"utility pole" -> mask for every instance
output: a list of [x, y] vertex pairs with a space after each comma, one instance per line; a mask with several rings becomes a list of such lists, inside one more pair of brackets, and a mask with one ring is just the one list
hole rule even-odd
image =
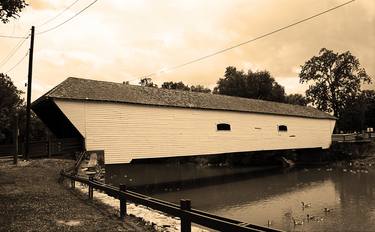
[[32, 25], [31, 30], [29, 57], [28, 76], [27, 92], [27, 96], [26, 115], [26, 124], [25, 137], [26, 135], [25, 142], [25, 153], [24, 155], [26, 160], [30, 159], [29, 158], [29, 151], [30, 123], [30, 110], [31, 100], [32, 80], [32, 71], [33, 59], [34, 41], [35, 27], [33, 26]]

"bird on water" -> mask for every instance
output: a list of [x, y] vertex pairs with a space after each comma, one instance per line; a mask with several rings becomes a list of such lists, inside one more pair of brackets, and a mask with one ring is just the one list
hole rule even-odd
[[302, 205], [303, 210], [305, 208], [310, 208], [311, 207], [311, 203], [306, 203], [302, 201], [301, 203]]

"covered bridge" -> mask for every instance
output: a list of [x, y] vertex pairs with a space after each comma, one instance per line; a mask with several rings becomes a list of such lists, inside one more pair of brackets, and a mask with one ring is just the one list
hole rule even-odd
[[105, 150], [105, 164], [114, 164], [127, 163], [139, 159], [232, 153], [254, 151], [317, 148], [327, 149], [331, 143], [331, 137], [335, 124], [335, 117], [314, 108], [266, 101], [220, 95], [163, 89], [84, 79], [70, 77], [52, 89], [34, 102], [32, 108], [45, 124], [59, 137], [77, 137], [82, 139], [84, 148], [88, 150]]

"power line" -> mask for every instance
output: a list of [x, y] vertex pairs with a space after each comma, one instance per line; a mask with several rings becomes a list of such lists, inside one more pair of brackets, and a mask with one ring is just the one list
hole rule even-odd
[[52, 21], [64, 13], [68, 10], [80, 0], [75, 0], [75, 1], [65, 8], [60, 12], [58, 14], [42, 23], [43, 24], [38, 25], [38, 27], [42, 26]]
[[36, 33], [38, 35], [46, 33], [55, 29], [59, 27], [68, 22], [83, 12], [97, 2], [99, 0], [95, 0], [81, 10], [75, 14], [74, 15], [63, 22], [55, 26], [43, 31]]
[[5, 35], [0, 35], [1, 38], [5, 38], [18, 39], [24, 39], [28, 37], [25, 37], [19, 36]]
[[17, 67], [25, 58], [29, 53], [30, 52], [26, 52], [26, 53], [14, 66], [4, 73], [8, 74], [6, 73], [8, 73]]
[[151, 73], [147, 75], [139, 77], [136, 79], [145, 78], [146, 78], [160, 74], [174, 70], [191, 64], [211, 57], [225, 52], [244, 45], [255, 41], [271, 35], [292, 27], [320, 16], [327, 13], [335, 10], [351, 3], [355, 1], [356, 0], [351, 0], [321, 12], [288, 25], [277, 29], [254, 38], [235, 45], [227, 48], [222, 49], [212, 53], [190, 61], [165, 69], [161, 71]]
[[28, 38], [30, 36], [26, 36], [28, 37], [25, 37], [25, 39], [21, 40], [10, 52], [0, 63], [0, 67], [1, 67], [9, 61], [14, 55], [17, 51], [23, 44]]

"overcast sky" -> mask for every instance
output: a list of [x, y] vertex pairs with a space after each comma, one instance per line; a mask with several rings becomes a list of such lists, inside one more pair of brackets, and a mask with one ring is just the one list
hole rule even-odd
[[[54, 30], [35, 37], [33, 100], [70, 76], [118, 82], [130, 80], [133, 84], [138, 82], [138, 77], [174, 66], [248, 40], [345, 2], [346, 0], [199, 0], [166, 0], [150, 1], [100, 0], [91, 7], [73, 20]], [[277, 81], [285, 87], [287, 93], [303, 93], [307, 87], [298, 83], [298, 72], [306, 60], [315, 55], [324, 47], [341, 53], [348, 50], [359, 59], [362, 65], [375, 80], [375, 0], [358, 0], [350, 4], [312, 20], [259, 40], [218, 55], [167, 73], [163, 72], [151, 78], [158, 84], [167, 81], [182, 81], [188, 84], [200, 84], [213, 88], [220, 77], [222, 77], [227, 66], [235, 66], [239, 69], [266, 70], [270, 71]], [[75, 0], [28, 0], [29, 5], [21, 14], [20, 18], [4, 25], [0, 24], [0, 34], [25, 35], [33, 24], [39, 32], [50, 28], [64, 21], [89, 4], [92, 0], [81, 0], [66, 12], [47, 24], [39, 26], [71, 4]], [[28, 59], [27, 58], [8, 74], [19, 88], [25, 91]], [[26, 41], [11, 60], [0, 68], [0, 72], [5, 72], [14, 66], [27, 52], [30, 41]], [[15, 39], [0, 38], [0, 62], [8, 54], [19, 41]], [[375, 82], [366, 88], [375, 89]]]

